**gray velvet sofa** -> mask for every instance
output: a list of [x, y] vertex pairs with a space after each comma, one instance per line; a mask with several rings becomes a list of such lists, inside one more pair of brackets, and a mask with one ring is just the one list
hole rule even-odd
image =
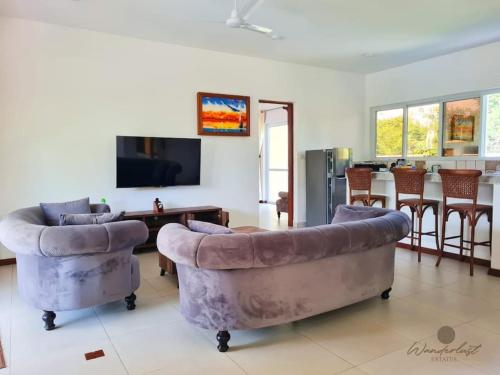
[[[227, 351], [230, 336], [228, 331], [234, 329], [251, 329], [276, 325], [305, 318], [358, 302], [382, 294], [382, 298], [388, 298], [394, 276], [395, 243], [406, 236], [410, 228], [409, 218], [403, 213], [379, 208], [351, 206], [348, 220], [354, 221], [286, 231], [261, 232], [249, 234], [211, 234], [193, 232], [181, 224], [168, 224], [161, 229], [157, 243], [160, 252], [176, 262], [179, 280], [181, 312], [188, 321], [202, 328], [217, 330], [218, 351]], [[356, 220], [369, 214], [379, 216], [371, 219]]]
[[[42, 210], [38, 206], [19, 210], [7, 215], [0, 223], [0, 240], [7, 248], [16, 253], [18, 286], [21, 297], [29, 304], [44, 311], [43, 318], [47, 330], [54, 329], [55, 311], [73, 310], [102, 304], [125, 298], [129, 310], [135, 309], [135, 296], [133, 292], [139, 287], [140, 279], [138, 259], [132, 253], [134, 247], [145, 242], [148, 236], [147, 226], [139, 221], [122, 221], [98, 225], [46, 226]], [[109, 212], [108, 205], [91, 205], [91, 212]]]

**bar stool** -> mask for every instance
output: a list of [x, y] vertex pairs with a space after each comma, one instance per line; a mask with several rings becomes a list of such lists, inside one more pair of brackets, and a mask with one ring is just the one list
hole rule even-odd
[[[443, 198], [443, 210], [442, 227], [441, 250], [435, 266], [439, 266], [441, 260], [443, 255], [444, 245], [460, 249], [460, 256], [462, 261], [464, 259], [463, 250], [469, 250], [470, 276], [473, 276], [474, 258], [474, 246], [485, 246], [490, 247], [491, 254], [492, 219], [493, 207], [490, 205], [477, 204], [477, 200], [479, 183], [479, 177], [483, 173], [479, 170], [474, 170], [440, 169], [438, 173], [440, 174], [442, 180]], [[479, 218], [484, 215], [488, 216], [487, 219], [490, 224], [489, 231], [489, 241], [475, 242], [475, 229]], [[450, 215], [454, 212], [458, 212], [461, 221], [460, 230], [460, 235], [454, 236], [446, 237], [446, 224]], [[464, 222], [467, 218], [470, 231], [470, 240], [464, 240]], [[453, 198], [471, 200], [473, 203], [447, 203], [448, 198]], [[460, 238], [460, 245], [445, 243], [445, 240]], [[464, 248], [464, 242], [469, 244], [469, 248]]]
[[[358, 201], [362, 202], [364, 206], [373, 206], [377, 201], [381, 202], [382, 207], [385, 208], [386, 204], [386, 197], [382, 195], [371, 194], [372, 169], [368, 168], [347, 168], [346, 173], [348, 178], [350, 203], [351, 205]], [[353, 190], [360, 191], [366, 191], [368, 194], [359, 194], [353, 195]]]
[[[414, 240], [418, 238], [418, 262], [421, 262], [422, 236], [424, 235], [435, 236], [436, 248], [439, 252], [438, 223], [439, 200], [423, 199], [426, 170], [422, 169], [415, 170], [403, 168], [394, 168], [393, 173], [395, 182], [396, 196], [396, 209], [400, 210], [404, 207], [408, 207], [411, 212], [411, 235], [408, 237], [411, 238], [411, 249], [414, 250]], [[434, 231], [422, 232], [422, 225], [424, 213], [428, 208], [432, 208], [435, 220], [435, 227]], [[411, 195], [417, 195], [419, 198], [412, 198], [400, 199], [400, 194]], [[418, 237], [415, 237], [415, 213], [418, 220]]]

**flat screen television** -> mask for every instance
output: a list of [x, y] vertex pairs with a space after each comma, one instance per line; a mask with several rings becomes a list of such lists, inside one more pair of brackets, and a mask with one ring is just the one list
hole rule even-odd
[[117, 136], [116, 143], [116, 151], [117, 159], [116, 168], [117, 172], [116, 179], [118, 188], [145, 187], [158, 187], [200, 184], [201, 139], [173, 138], [137, 137], [129, 136]]

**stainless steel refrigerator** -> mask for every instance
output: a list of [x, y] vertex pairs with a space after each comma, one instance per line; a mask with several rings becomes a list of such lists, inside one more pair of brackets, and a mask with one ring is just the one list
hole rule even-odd
[[333, 217], [337, 205], [346, 203], [346, 177], [345, 170], [352, 165], [352, 150], [349, 148], [331, 148], [333, 149], [315, 150], [310, 150], [306, 151], [306, 226], [312, 226], [330, 223]]

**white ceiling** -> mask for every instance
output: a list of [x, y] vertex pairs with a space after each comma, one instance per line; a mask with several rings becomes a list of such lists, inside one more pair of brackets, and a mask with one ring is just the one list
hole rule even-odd
[[93, 30], [201, 48], [362, 73], [373, 72], [448, 53], [500, 40], [500, 0], [266, 0], [251, 17], [251, 22], [275, 29], [285, 39], [276, 41], [256, 33], [238, 29], [230, 29], [223, 24], [233, 6], [233, 0], [1, 0], [0, 5], [0, 15], [17, 17], [36, 20], [73, 27]]

